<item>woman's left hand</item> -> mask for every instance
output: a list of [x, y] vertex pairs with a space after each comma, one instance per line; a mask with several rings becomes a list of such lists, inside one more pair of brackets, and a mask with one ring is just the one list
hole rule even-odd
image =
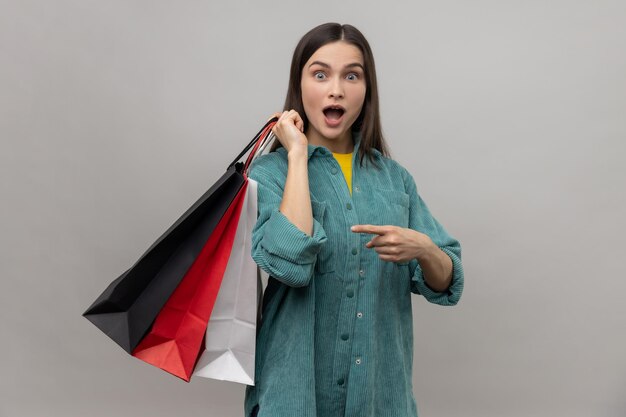
[[360, 233], [376, 234], [365, 246], [368, 248], [374, 248], [379, 255], [380, 259], [384, 261], [400, 263], [406, 263], [414, 259], [419, 259], [425, 257], [436, 246], [428, 235], [419, 232], [411, 229], [390, 225], [379, 226], [377, 225], [355, 225], [351, 227], [351, 232]]

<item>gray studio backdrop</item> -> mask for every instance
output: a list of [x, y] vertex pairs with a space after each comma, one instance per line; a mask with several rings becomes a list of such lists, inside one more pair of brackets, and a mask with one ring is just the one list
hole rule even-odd
[[311, 27], [329, 21], [355, 24], [368, 37], [375, 55], [379, 77], [383, 126], [394, 157], [410, 170], [433, 213], [462, 244], [466, 285], [460, 304], [454, 308], [438, 307], [414, 295], [415, 337], [414, 390], [421, 416], [467, 417], [536, 416], [626, 416], [626, 280], [624, 275], [626, 174], [626, 4], [622, 1], [425, 1], [380, 3], [357, 1], [269, 2], [0, 0], [0, 224], [1, 416], [242, 416], [243, 386], [198, 378], [187, 384], [126, 354], [80, 315], [84, 309], [223, 173], [227, 164], [284, 100], [290, 59], [297, 40]]

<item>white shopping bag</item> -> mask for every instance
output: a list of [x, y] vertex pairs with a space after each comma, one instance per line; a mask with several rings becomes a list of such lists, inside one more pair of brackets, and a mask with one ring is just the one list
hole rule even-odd
[[261, 282], [257, 266], [251, 256], [251, 232], [257, 220], [257, 184], [254, 180], [248, 179], [247, 191], [233, 246], [214, 307], [207, 327], [205, 349], [201, 354], [193, 374], [202, 377], [254, 385], [255, 353], [257, 310], [260, 300]]

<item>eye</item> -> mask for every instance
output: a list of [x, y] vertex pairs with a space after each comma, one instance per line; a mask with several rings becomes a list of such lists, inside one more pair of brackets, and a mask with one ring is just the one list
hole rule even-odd
[[319, 71], [318, 71], [314, 73], [314, 77], [317, 79], [321, 80], [325, 79], [325, 74], [323, 72]]
[[360, 76], [356, 73], [352, 73], [348, 74], [347, 78], [350, 80], [357, 80], [359, 77]]

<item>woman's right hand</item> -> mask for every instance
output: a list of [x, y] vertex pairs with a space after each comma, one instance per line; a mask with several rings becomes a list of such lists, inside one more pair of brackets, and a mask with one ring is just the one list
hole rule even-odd
[[307, 152], [308, 141], [303, 132], [304, 127], [304, 123], [298, 112], [292, 109], [292, 110], [279, 113], [275, 113], [269, 118], [277, 117], [279, 118], [275, 125], [273, 126], [272, 131], [276, 137], [288, 153], [294, 150]]

